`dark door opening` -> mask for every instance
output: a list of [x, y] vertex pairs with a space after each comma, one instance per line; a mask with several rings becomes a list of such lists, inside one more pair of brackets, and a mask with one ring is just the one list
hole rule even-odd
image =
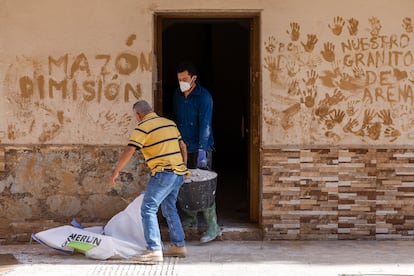
[[246, 19], [169, 19], [162, 19], [162, 76], [162, 112], [164, 116], [172, 118], [172, 95], [177, 87], [176, 66], [182, 61], [192, 61], [198, 69], [198, 82], [209, 90], [212, 95], [214, 103], [213, 120], [213, 130], [215, 141], [215, 150], [213, 154], [213, 170], [218, 173], [216, 200], [219, 223], [225, 225], [245, 223], [249, 222], [250, 194], [249, 167], [249, 138], [248, 131], [250, 116], [249, 108], [250, 100], [250, 21]]

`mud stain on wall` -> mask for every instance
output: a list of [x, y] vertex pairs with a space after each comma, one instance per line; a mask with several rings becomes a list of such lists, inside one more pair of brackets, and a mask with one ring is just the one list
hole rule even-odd
[[[152, 52], [138, 51], [134, 49], [136, 34], [132, 34], [127, 38], [126, 45], [127, 49], [115, 54], [99, 53], [95, 54], [75, 53], [64, 53], [60, 56], [36, 57], [16, 56], [16, 62], [10, 65], [4, 80], [6, 99], [12, 114], [7, 117], [6, 142], [28, 141], [41, 144], [53, 142], [58, 138], [62, 141], [85, 142], [96, 139], [98, 133], [103, 137], [125, 136], [133, 123], [132, 114], [129, 109], [125, 110], [125, 103], [129, 107], [137, 100], [142, 99], [141, 76], [152, 71]], [[102, 116], [103, 110], [108, 110], [106, 114]]]
[[264, 102], [264, 110], [265, 130], [275, 143], [285, 142], [317, 144], [351, 143], [403, 144], [410, 140], [408, 134], [412, 132], [414, 115], [412, 109], [414, 105], [414, 59], [412, 35], [413, 29], [411, 18], [407, 17], [401, 19], [401, 29], [391, 33], [383, 33], [380, 18], [370, 16], [363, 25], [360, 19], [334, 16], [332, 22], [326, 22], [325, 29], [321, 29], [319, 33], [307, 33], [299, 22], [290, 22], [286, 31], [287, 37], [276, 38], [271, 34], [264, 43], [266, 54], [264, 58], [264, 67], [271, 85], [270, 99]]

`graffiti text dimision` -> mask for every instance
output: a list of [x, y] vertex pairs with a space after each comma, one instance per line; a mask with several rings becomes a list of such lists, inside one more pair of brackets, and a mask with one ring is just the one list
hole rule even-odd
[[90, 59], [83, 53], [76, 56], [70, 66], [69, 55], [66, 54], [58, 58], [49, 56], [48, 61], [48, 77], [35, 71], [32, 77], [26, 75], [19, 78], [20, 93], [23, 98], [36, 98], [40, 99], [51, 98], [49, 99], [58, 98], [64, 100], [71, 100], [75, 101], [79, 100], [100, 102], [104, 99], [110, 101], [120, 98], [129, 103], [131, 97], [138, 99], [141, 97], [141, 85], [139, 81], [135, 79], [130, 75], [138, 70], [145, 71], [152, 71], [152, 52], [146, 56], [142, 51], [139, 56], [131, 53], [124, 52], [116, 56], [113, 60], [113, 69], [111, 70], [109, 65], [112, 60], [112, 56], [108, 54], [101, 54], [95, 55], [93, 61], [102, 63], [99, 74], [91, 74], [91, 68], [89, 64]]

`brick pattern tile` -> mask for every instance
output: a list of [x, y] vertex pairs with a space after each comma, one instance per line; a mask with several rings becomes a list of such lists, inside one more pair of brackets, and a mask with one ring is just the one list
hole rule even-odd
[[377, 239], [412, 239], [414, 227], [414, 153], [403, 150], [394, 150], [382, 151], [377, 153], [377, 185], [376, 218], [376, 235]]
[[345, 149], [327, 148], [301, 149], [267, 149], [263, 151], [263, 207], [262, 220], [264, 228], [264, 235], [266, 239], [324, 239], [356, 239], [360, 240], [383, 239], [412, 239], [414, 234], [414, 149], [381, 149], [369, 148]]

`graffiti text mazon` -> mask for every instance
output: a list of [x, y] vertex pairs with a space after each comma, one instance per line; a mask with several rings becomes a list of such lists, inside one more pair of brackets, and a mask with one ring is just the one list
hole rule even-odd
[[132, 97], [138, 99], [141, 97], [141, 83], [135, 78], [133, 73], [147, 71], [152, 72], [152, 54], [151, 52], [146, 55], [142, 52], [138, 55], [132, 53], [124, 52], [113, 58], [108, 54], [98, 54], [93, 57], [93, 62], [101, 62], [99, 74], [91, 74], [90, 59], [83, 53], [78, 55], [70, 62], [69, 53], [57, 58], [50, 56], [48, 58], [48, 77], [38, 73], [31, 77], [26, 75], [19, 78], [19, 84], [21, 96], [25, 98], [37, 98], [41, 99], [50, 98], [70, 99], [74, 101], [80, 100], [101, 102], [103, 100], [112, 101], [116, 99], [121, 99], [128, 103]]

